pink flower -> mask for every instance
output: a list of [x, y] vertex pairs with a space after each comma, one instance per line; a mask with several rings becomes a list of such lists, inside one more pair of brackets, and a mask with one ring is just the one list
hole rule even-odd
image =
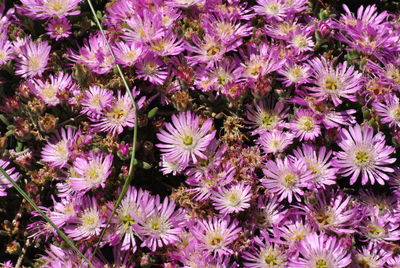
[[41, 76], [46, 69], [47, 69], [47, 65], [51, 48], [47, 41], [38, 42], [34, 42], [29, 39], [20, 47], [21, 52], [22, 53], [18, 55], [16, 67], [17, 67], [16, 74], [21, 76], [24, 78], [30, 78], [36, 76], [36, 75]]

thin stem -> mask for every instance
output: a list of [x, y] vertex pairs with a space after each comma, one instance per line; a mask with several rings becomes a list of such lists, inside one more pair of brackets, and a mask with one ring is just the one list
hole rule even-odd
[[[132, 147], [131, 157], [128, 175], [126, 179], [121, 192], [107, 221], [105, 227], [102, 231], [93, 253], [92, 260], [98, 248], [114, 215], [127, 191], [131, 182], [133, 178], [134, 172], [134, 167], [136, 163], [135, 158], [135, 151], [136, 147], [138, 122], [137, 115], [138, 108], [136, 102], [127, 82], [119, 65], [116, 63], [116, 67], [121, 78], [132, 102], [134, 110], [134, 121], [135, 121], [133, 134]], [[116, 60], [115, 55], [107, 39], [103, 29], [100, 22], [97, 17], [96, 13], [91, 2], [91, 0], [87, 0], [95, 21], [102, 35], [102, 36], [106, 43], [109, 51], [115, 62]]]
[[9, 175], [4, 169], [0, 167], [0, 171], [2, 174], [13, 186], [23, 197], [48, 223], [56, 230], [59, 235], [73, 250], [77, 252], [77, 253], [84, 261], [88, 263], [90, 267], [95, 268], [91, 261], [85, 257], [83, 253], [78, 249], [70, 238], [54, 224], [54, 222], [43, 212], [27, 194]]

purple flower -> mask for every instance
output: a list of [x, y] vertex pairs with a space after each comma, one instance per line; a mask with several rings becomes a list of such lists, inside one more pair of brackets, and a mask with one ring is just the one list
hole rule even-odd
[[136, 64], [137, 71], [136, 69], [136, 71], [138, 74], [137, 78], [141, 78], [154, 84], [158, 85], [162, 85], [168, 76], [167, 68], [164, 64], [163, 60], [159, 57], [156, 56], [152, 53], [148, 53], [143, 59]]
[[176, 209], [175, 203], [166, 197], [161, 204], [160, 198], [157, 194], [154, 201], [154, 207], [151, 211], [147, 212], [145, 218], [140, 222], [139, 233], [144, 236], [141, 246], [146, 246], [155, 252], [157, 248], [167, 245], [174, 244], [180, 239], [178, 235], [182, 233], [186, 221], [185, 217], [185, 213], [183, 209]]
[[269, 160], [265, 165], [266, 168], [262, 170], [266, 178], [260, 179], [263, 186], [276, 196], [279, 197], [279, 201], [287, 199], [290, 204], [294, 197], [297, 201], [301, 201], [300, 196], [304, 194], [302, 189], [313, 176], [310, 171], [307, 171], [307, 165], [303, 161], [299, 160], [295, 161], [287, 157], [283, 159], [285, 160], [279, 159], [274, 160]]
[[394, 268], [398, 266], [398, 262], [396, 266], [389, 266], [385, 265], [387, 260], [388, 261], [392, 254], [392, 250], [388, 247], [384, 245], [377, 247], [372, 243], [368, 243], [368, 245], [367, 246], [363, 246], [355, 252], [353, 253], [354, 255], [354, 263], [355, 263], [360, 266], [377, 267], [392, 267]]
[[62, 38], [68, 38], [71, 33], [71, 29], [72, 25], [71, 24], [67, 18], [62, 18], [58, 19], [53, 19], [49, 21], [47, 26], [46, 29], [47, 33], [50, 37], [55, 39], [57, 41]]
[[315, 58], [309, 62], [310, 67], [313, 71], [311, 82], [316, 85], [313, 87], [305, 87], [310, 91], [309, 95], [317, 98], [317, 102], [328, 99], [332, 100], [333, 104], [337, 106], [342, 103], [341, 98], [345, 98], [353, 102], [357, 101], [356, 94], [362, 87], [362, 82], [361, 73], [354, 70], [354, 66], [348, 67], [347, 62], [340, 64], [334, 69], [332, 61], [328, 63], [323, 56], [319, 58]]
[[121, 64], [126, 67], [131, 66], [132, 66], [147, 53], [147, 49], [140, 43], [133, 42], [131, 43], [125, 43], [121, 41], [117, 42], [113, 50], [117, 59], [117, 63]]
[[299, 244], [298, 249], [300, 256], [294, 256], [290, 259], [289, 266], [292, 267], [306, 268], [311, 267], [328, 267], [343, 268], [348, 266], [351, 262], [351, 256], [345, 249], [342, 243], [338, 241], [336, 237], [322, 234], [313, 233], [309, 235]]
[[51, 48], [47, 41], [38, 42], [34, 42], [28, 38], [25, 43], [20, 47], [21, 53], [22, 54], [18, 54], [17, 63], [16, 65], [17, 69], [15, 73], [25, 78], [30, 78], [36, 76], [36, 75], [41, 76], [43, 72], [47, 69], [47, 65]]
[[0, 38], [0, 66], [5, 64], [10, 60], [14, 58], [13, 54], [14, 50], [12, 43], [10, 42], [6, 39]]
[[74, 172], [73, 177], [69, 178], [71, 186], [75, 191], [79, 191], [83, 193], [92, 189], [97, 188], [100, 186], [104, 188], [106, 179], [110, 176], [113, 159], [113, 155], [109, 153], [106, 157], [101, 153], [95, 154], [91, 152], [86, 158], [80, 157], [76, 158], [73, 165]]
[[252, 251], [244, 251], [243, 257], [246, 261], [250, 261], [244, 263], [244, 267], [248, 268], [252, 268], [281, 267], [287, 267], [287, 260], [288, 258], [286, 254], [286, 250], [280, 245], [269, 242], [270, 238], [269, 238], [268, 234], [262, 231], [261, 233], [261, 237], [256, 236], [253, 241], [256, 246]]
[[361, 173], [362, 183], [364, 186], [369, 180], [373, 185], [376, 181], [383, 186], [385, 180], [389, 179], [387, 173], [391, 173], [395, 170], [386, 166], [395, 162], [397, 158], [390, 158], [390, 154], [394, 152], [395, 148], [387, 145], [386, 144], [384, 135], [380, 132], [374, 135], [372, 127], [366, 125], [362, 127], [358, 124], [353, 127], [349, 127], [349, 129], [342, 129], [338, 144], [343, 151], [336, 153], [333, 163], [335, 167], [339, 168], [339, 172], [345, 176], [351, 176], [350, 181], [351, 185], [355, 183]]
[[[135, 121], [135, 116], [131, 98], [127, 92], [123, 96], [119, 90], [117, 96], [109, 106], [105, 109], [100, 117], [97, 121], [100, 122], [93, 124], [94, 128], [100, 131], [104, 131], [109, 133], [115, 136], [123, 132], [126, 126], [130, 127], [134, 127]], [[139, 110], [144, 103], [145, 97], [143, 97], [136, 101], [137, 106]], [[136, 92], [132, 95], [135, 96]]]
[[220, 191], [215, 192], [211, 198], [214, 202], [213, 203], [214, 207], [223, 215], [225, 215], [233, 213], [237, 213], [246, 209], [250, 207], [249, 203], [251, 199], [252, 194], [250, 185], [246, 186], [242, 183], [231, 186], [231, 187], [227, 188], [222, 188], [218, 190]]
[[381, 122], [385, 124], [387, 124], [392, 128], [400, 128], [400, 108], [399, 99], [396, 95], [392, 94], [388, 94], [384, 96], [384, 103], [379, 102], [377, 101], [373, 103], [373, 107], [375, 108], [376, 112], [377, 115], [381, 117]]
[[49, 75], [49, 80], [43, 81], [39, 79], [34, 79], [32, 83], [28, 84], [28, 86], [33, 93], [45, 103], [49, 106], [54, 106], [60, 104], [60, 96], [64, 95], [70, 91], [74, 90], [75, 87], [71, 77], [71, 75], [61, 72], [54, 75]]
[[200, 126], [200, 117], [190, 111], [186, 112], [182, 112], [178, 115], [172, 115], [172, 123], [166, 123], [165, 126], [168, 131], [161, 129], [157, 136], [157, 138], [164, 143], [157, 144], [164, 156], [173, 161], [175, 161], [182, 165], [188, 165], [191, 159], [194, 164], [198, 161], [196, 157], [205, 158], [204, 152], [214, 137], [216, 132], [214, 129], [212, 132], [212, 126], [213, 122], [212, 119], [206, 119]]
[[312, 110], [306, 109], [297, 109], [295, 114], [296, 118], [289, 124], [290, 129], [292, 130], [295, 136], [299, 138], [300, 141], [305, 140], [305, 141], [309, 140], [314, 141], [321, 133], [321, 129], [320, 120], [316, 114]]
[[275, 154], [283, 152], [293, 141], [293, 134], [274, 129], [273, 131], [262, 133], [260, 136], [256, 141], [256, 144], [260, 145], [261, 149], [267, 154], [270, 153]]
[[238, 236], [238, 235], [241, 230], [236, 219], [231, 221], [229, 217], [220, 218], [214, 217], [207, 220], [199, 220], [196, 225], [191, 231], [200, 244], [199, 246], [206, 251], [211, 254], [218, 256], [228, 255], [233, 253], [229, 246]]
[[287, 214], [288, 210], [284, 208], [284, 206], [279, 203], [278, 199], [275, 195], [274, 197], [259, 197], [257, 206], [255, 211], [253, 214], [255, 218], [254, 221], [257, 227], [261, 229], [265, 229], [269, 231], [279, 225], [280, 223]]
[[61, 168], [67, 166], [68, 161], [71, 154], [72, 145], [75, 141], [80, 135], [80, 131], [77, 131], [73, 128], [70, 127], [66, 129], [62, 128], [58, 133], [57, 131], [55, 135], [42, 150], [42, 161], [49, 163], [53, 167], [57, 167]]
[[318, 187], [325, 188], [326, 185], [332, 185], [336, 184], [336, 175], [337, 169], [332, 167], [330, 161], [329, 161], [333, 151], [326, 151], [326, 147], [321, 147], [317, 150], [315, 146], [303, 144], [301, 148], [302, 149], [298, 148], [293, 151], [293, 160], [297, 160], [302, 159], [308, 165], [307, 169], [308, 168], [314, 176], [310, 182], [313, 184], [311, 188]]
[[22, 8], [28, 15], [32, 17], [41, 19], [52, 18], [62, 18], [73, 15], [77, 15], [81, 12], [78, 10], [76, 10], [81, 0], [20, 0], [24, 6]]
[[96, 121], [99, 120], [101, 115], [103, 111], [110, 107], [114, 99], [112, 91], [107, 89], [102, 88], [98, 86], [90, 86], [88, 90], [85, 90], [84, 95], [81, 101], [83, 108], [81, 111], [81, 113], [87, 114], [92, 121]]
[[278, 80], [281, 80], [283, 84], [287, 87], [291, 86], [293, 84], [297, 86], [303, 84], [308, 83], [312, 80], [309, 79], [311, 70], [309, 66], [306, 64], [300, 64], [290, 63], [292, 64], [287, 64], [282, 68], [276, 71], [280, 74], [284, 76], [284, 78], [278, 78]]
[[[19, 176], [19, 172], [15, 171], [15, 169], [14, 167], [10, 167], [10, 162], [6, 160], [0, 159], [0, 166], [10, 177], [13, 181], [17, 181]], [[12, 187], [12, 185], [6, 177], [1, 173], [0, 174], [0, 196], [7, 196], [7, 192], [6, 191], [7, 189]]]
[[178, 38], [173, 32], [168, 31], [164, 36], [158, 39], [155, 39], [150, 42], [149, 49], [153, 51], [157, 56], [168, 56], [177, 55], [184, 51], [183, 39]]
[[87, 240], [99, 235], [100, 235], [101, 230], [105, 225], [105, 219], [98, 207], [97, 202], [95, 198], [84, 197], [80, 204], [80, 210], [81, 210], [77, 216], [76, 223], [75, 225], [69, 225], [66, 229], [67, 234], [73, 239], [78, 241]]
[[156, 39], [162, 38], [165, 34], [165, 29], [162, 24], [162, 17], [157, 13], [153, 13], [150, 9], [145, 9], [140, 12], [142, 14], [136, 14], [132, 15], [129, 19], [124, 22], [128, 26], [123, 28], [123, 39], [129, 42], [133, 42], [144, 43], [149, 42]]

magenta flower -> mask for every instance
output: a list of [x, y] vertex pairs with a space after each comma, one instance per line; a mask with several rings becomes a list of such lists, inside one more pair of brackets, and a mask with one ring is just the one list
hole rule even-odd
[[306, 64], [300, 64], [290, 63], [292, 64], [287, 64], [282, 68], [276, 71], [280, 74], [284, 76], [283, 78], [278, 78], [278, 80], [281, 80], [283, 84], [287, 87], [291, 86], [293, 84], [297, 86], [303, 84], [308, 83], [312, 80], [309, 79], [311, 71], [310, 67]]
[[[126, 126], [130, 127], [134, 127], [135, 121], [135, 116], [131, 98], [128, 94], [122, 95], [120, 91], [118, 91], [117, 96], [110, 105], [110, 106], [105, 109], [99, 119], [98, 122], [93, 125], [96, 130], [107, 132], [115, 136], [123, 132]], [[142, 107], [145, 97], [141, 97], [136, 103], [139, 110]]]
[[110, 107], [114, 99], [112, 91], [107, 89], [102, 88], [98, 86], [90, 86], [88, 90], [85, 90], [84, 95], [81, 101], [83, 108], [81, 111], [81, 113], [87, 114], [92, 121], [96, 121], [100, 119], [100, 117], [104, 110]]
[[28, 85], [33, 94], [34, 94], [49, 106], [54, 106], [60, 104], [60, 96], [65, 95], [70, 91], [74, 90], [74, 84], [72, 80], [71, 75], [61, 72], [54, 75], [50, 75], [48, 80], [44, 82], [39, 79], [34, 79], [32, 83]]
[[34, 42], [28, 38], [25, 43], [20, 47], [21, 53], [22, 54], [18, 54], [17, 63], [16, 65], [17, 69], [15, 73], [25, 78], [30, 78], [36, 76], [41, 76], [46, 69], [49, 58], [51, 48], [47, 41], [38, 42]]
[[348, 266], [351, 262], [351, 256], [345, 249], [342, 243], [338, 241], [336, 237], [332, 236], [328, 236], [322, 233], [318, 235], [317, 233], [312, 233], [305, 238], [299, 245], [298, 249], [301, 256], [294, 256], [290, 259], [289, 266], [292, 267], [306, 268], [311, 267], [328, 267], [343, 268]]
[[42, 161], [49, 163], [53, 167], [57, 167], [61, 168], [67, 166], [68, 161], [71, 154], [72, 145], [75, 141], [81, 134], [79, 130], [77, 131], [73, 128], [70, 127], [66, 129], [62, 128], [58, 133], [57, 131], [55, 135], [42, 150]]
[[136, 71], [138, 74], [137, 78], [141, 78], [154, 84], [158, 85], [162, 85], [167, 77], [168, 77], [168, 73], [167, 68], [164, 64], [163, 60], [159, 57], [158, 57], [151, 53], [148, 53], [143, 59], [136, 64], [137, 71], [136, 69]]
[[[15, 169], [14, 167], [10, 167], [10, 162], [6, 160], [0, 159], [0, 166], [10, 177], [13, 181], [17, 181], [19, 176], [19, 172], [15, 171]], [[7, 192], [6, 191], [7, 189], [13, 187], [12, 185], [6, 177], [1, 173], [0, 174], [0, 196], [7, 196]]]
[[132, 15], [129, 19], [124, 22], [128, 26], [123, 28], [123, 39], [129, 42], [145, 43], [163, 37], [165, 34], [165, 29], [162, 24], [162, 17], [157, 13], [153, 13], [150, 9], [145, 9], [139, 12], [143, 14], [136, 14]]
[[218, 256], [228, 255], [234, 252], [228, 247], [238, 236], [241, 229], [238, 225], [237, 220], [231, 221], [229, 217], [220, 218], [214, 217], [207, 220], [199, 220], [196, 225], [191, 232], [199, 242], [199, 247], [212, 254]]
[[61, 18], [59, 19], [53, 19], [49, 21], [47, 26], [46, 29], [47, 33], [50, 37], [55, 39], [57, 41], [62, 38], [66, 38], [70, 36], [71, 32], [71, 28], [72, 26], [70, 22], [67, 18]]
[[287, 260], [288, 258], [286, 254], [286, 250], [280, 245], [269, 242], [270, 238], [266, 232], [261, 231], [261, 237], [256, 236], [253, 241], [256, 246], [254, 250], [250, 251], [244, 251], [243, 257], [246, 261], [250, 261], [244, 263], [244, 267], [249, 268], [281, 267], [287, 267]]
[[254, 221], [257, 227], [266, 230], [270, 230], [278, 226], [280, 223], [287, 215], [288, 210], [284, 206], [279, 203], [278, 199], [275, 195], [274, 197], [259, 197], [258, 202], [256, 209], [254, 213], [255, 220]]
[[328, 185], [332, 185], [336, 184], [336, 175], [337, 169], [332, 167], [330, 162], [330, 158], [332, 154], [332, 150], [327, 152], [326, 147], [321, 147], [317, 150], [315, 146], [303, 144], [303, 146], [294, 150], [293, 153], [294, 153], [293, 160], [297, 160], [302, 159], [308, 165], [307, 169], [308, 168], [314, 176], [310, 182], [313, 184], [311, 188], [324, 188]]
[[143, 237], [143, 241], [141, 245], [149, 248], [153, 251], [162, 246], [174, 244], [179, 240], [179, 234], [183, 233], [183, 228], [186, 222], [184, 209], [176, 209], [176, 205], [173, 201], [166, 197], [161, 204], [160, 198], [157, 194], [154, 201], [154, 209], [146, 213], [145, 220], [139, 221], [140, 227], [138, 227], [139, 232]]
[[95, 198], [84, 197], [81, 202], [80, 205], [81, 210], [77, 216], [76, 223], [75, 225], [69, 225], [68, 228], [66, 226], [66, 232], [72, 239], [81, 241], [83, 240], [87, 240], [99, 235], [102, 229], [105, 225], [105, 218], [101, 213], [98, 206]]
[[260, 145], [261, 149], [266, 153], [270, 153], [275, 154], [283, 152], [293, 141], [293, 134], [274, 129], [273, 131], [262, 133], [260, 136], [256, 141], [256, 144]]
[[368, 265], [370, 267], [387, 267], [394, 268], [398, 267], [398, 262], [393, 265], [385, 265], [387, 261], [391, 259], [392, 254], [392, 250], [387, 245], [381, 245], [377, 248], [374, 243], [367, 243], [369, 245], [363, 246], [354, 253], [354, 263], [360, 266], [364, 266]]
[[321, 133], [321, 129], [320, 120], [316, 114], [312, 110], [308, 109], [297, 109], [295, 114], [296, 118], [292, 122], [288, 124], [290, 128], [293, 132], [295, 136], [299, 138], [300, 141], [305, 140], [305, 141], [309, 140], [314, 141]]
[[155, 54], [158, 56], [168, 56], [177, 55], [183, 52], [184, 50], [184, 45], [183, 40], [176, 36], [173, 32], [169, 31], [167, 31], [165, 35], [159, 39], [155, 39], [150, 42], [149, 49]]
[[132, 66], [147, 53], [147, 49], [140, 43], [134, 43], [136, 42], [129, 43], [125, 43], [121, 41], [116, 43], [115, 47], [113, 50], [117, 59], [117, 63], [121, 64], [126, 67], [131, 66]]
[[384, 103], [378, 102], [378, 101], [373, 103], [373, 107], [375, 108], [377, 115], [381, 117], [381, 122], [385, 124], [387, 124], [392, 128], [400, 128], [400, 108], [399, 99], [396, 95], [392, 94], [388, 94], [384, 96]]
[[214, 202], [213, 203], [214, 207], [224, 216], [232, 213], [237, 213], [246, 209], [250, 207], [250, 203], [252, 194], [250, 185], [246, 186], [242, 183], [231, 186], [231, 187], [227, 188], [223, 188], [216, 192], [214, 194], [211, 198]]
[[358, 124], [353, 127], [349, 127], [349, 129], [342, 129], [340, 136], [340, 140], [338, 144], [343, 151], [336, 153], [333, 163], [335, 167], [339, 168], [339, 172], [345, 176], [351, 176], [350, 181], [351, 185], [355, 183], [361, 173], [361, 182], [364, 186], [369, 180], [373, 185], [376, 181], [383, 186], [385, 180], [389, 180], [387, 173], [391, 173], [395, 171], [388, 166], [396, 161], [396, 158], [390, 158], [390, 154], [394, 152], [394, 148], [386, 144], [384, 135], [380, 132], [374, 135], [372, 127], [366, 125], [362, 127]]
[[304, 194], [302, 188], [306, 186], [308, 182], [313, 176], [311, 172], [307, 169], [307, 165], [301, 160], [292, 160], [286, 157], [284, 160], [280, 159], [270, 160], [265, 164], [266, 168], [262, 170], [266, 178], [261, 179], [262, 185], [279, 198], [279, 202], [285, 199], [287, 199], [290, 204], [294, 197], [297, 201], [301, 201], [300, 196]]
[[165, 123], [166, 130], [161, 129], [157, 136], [157, 137], [162, 143], [156, 145], [164, 155], [166, 157], [172, 161], [175, 161], [183, 165], [187, 165], [191, 161], [194, 163], [198, 162], [197, 157], [201, 158], [205, 158], [204, 152], [207, 148], [217, 132], [211, 128], [213, 123], [212, 119], [207, 119], [200, 124], [200, 117], [189, 111], [187, 112], [182, 112], [178, 115], [172, 115], [172, 123]]
[[361, 76], [362, 74], [354, 70], [354, 66], [349, 67], [347, 62], [340, 64], [334, 69], [332, 62], [328, 62], [323, 57], [319, 58], [315, 58], [309, 62], [310, 67], [313, 71], [311, 82], [316, 85], [313, 87], [305, 87], [310, 91], [309, 95], [317, 98], [318, 102], [327, 99], [331, 100], [336, 107], [343, 102], [341, 98], [345, 98], [353, 102], [357, 101], [356, 94], [361, 89], [363, 84]]
[[83, 193], [92, 189], [100, 187], [105, 187], [105, 182], [110, 174], [113, 160], [113, 155], [109, 153], [106, 157], [101, 153], [96, 154], [92, 153], [85, 158], [81, 157], [76, 158], [73, 165], [74, 172], [72, 177], [69, 178], [71, 186], [75, 190]]
[[80, 10], [76, 10], [78, 6], [82, 0], [20, 0], [24, 6], [22, 7], [27, 13], [30, 16], [41, 19], [52, 18], [63, 18], [67, 16], [76, 15], [80, 14]]
[[14, 58], [13, 54], [14, 50], [12, 43], [5, 39], [0, 38], [0, 66], [5, 64], [10, 60]]

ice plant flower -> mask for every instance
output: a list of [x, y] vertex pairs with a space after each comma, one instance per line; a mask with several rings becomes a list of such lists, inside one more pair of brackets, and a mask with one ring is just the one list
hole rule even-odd
[[297, 201], [301, 201], [300, 196], [304, 194], [302, 188], [306, 186], [306, 184], [313, 176], [310, 171], [307, 170], [307, 165], [301, 160], [292, 160], [285, 156], [284, 160], [280, 159], [273, 160], [269, 160], [265, 165], [266, 168], [262, 170], [266, 178], [261, 179], [262, 185], [279, 198], [279, 202], [280, 201], [287, 199], [290, 204], [294, 197]]
[[112, 91], [107, 89], [102, 88], [98, 86], [94, 85], [95, 86], [90, 86], [88, 90], [85, 90], [84, 95], [81, 101], [82, 108], [81, 113], [87, 114], [92, 121], [97, 121], [100, 117], [103, 111], [109, 108], [114, 99]]
[[337, 152], [333, 163], [336, 168], [339, 168], [340, 173], [347, 177], [350, 176], [350, 185], [354, 184], [361, 174], [361, 184], [364, 185], [369, 182], [373, 185], [376, 180], [379, 184], [383, 185], [385, 181], [390, 179], [387, 173], [391, 173], [395, 171], [388, 166], [396, 161], [396, 158], [391, 158], [390, 155], [395, 151], [394, 147], [386, 145], [385, 136], [380, 132], [374, 135], [373, 128], [368, 125], [361, 126], [357, 124], [353, 127], [349, 127], [348, 129], [342, 129], [338, 145], [343, 151]]
[[168, 198], [164, 198], [163, 202], [160, 202], [160, 198], [157, 194], [154, 201], [154, 208], [148, 212], [144, 220], [140, 221], [139, 231], [143, 236], [143, 241], [141, 246], [145, 246], [154, 251], [158, 248], [167, 245], [175, 244], [179, 239], [178, 235], [182, 233], [184, 225], [186, 223], [184, 210], [180, 209], [175, 210], [176, 206], [174, 202]]
[[199, 220], [196, 226], [193, 227], [192, 233], [198, 241], [200, 243], [199, 247], [203, 249], [209, 253], [218, 256], [222, 256], [230, 254], [234, 252], [228, 246], [238, 237], [238, 233], [242, 230], [238, 225], [237, 220], [231, 221], [229, 217], [220, 218], [214, 217], [207, 220]]
[[73, 15], [77, 15], [81, 12], [77, 8], [79, 4], [82, 0], [42, 0], [38, 1], [26, 0], [21, 0], [22, 4], [24, 4], [23, 8], [27, 10], [28, 14], [33, 17], [41, 19], [52, 18], [62, 18]]
[[162, 142], [156, 145], [161, 151], [163, 155], [172, 161], [177, 162], [182, 165], [188, 165], [190, 161], [197, 163], [197, 158], [206, 158], [204, 152], [215, 136], [216, 131], [212, 129], [213, 119], [207, 119], [201, 123], [200, 121], [200, 117], [189, 111], [185, 112], [182, 112], [177, 115], [172, 115], [172, 123], [166, 123], [165, 126], [166, 130], [161, 129], [157, 136], [157, 138]]
[[95, 198], [83, 197], [80, 208], [81, 210], [77, 216], [76, 225], [72, 226], [71, 224], [66, 230], [68, 235], [75, 240], [87, 240], [100, 234], [101, 230], [105, 225], [105, 219], [101, 213], [98, 206], [97, 202]]
[[12, 56], [14, 50], [13, 47], [12, 43], [5, 39], [0, 38], [0, 66], [6, 64], [9, 60], [14, 58], [13, 54]]
[[[118, 91], [117, 96], [109, 106], [104, 110], [102, 114], [98, 120], [99, 122], [93, 125], [95, 129], [102, 131], [107, 132], [115, 136], [123, 132], [126, 126], [130, 127], [134, 127], [135, 121], [135, 116], [132, 101], [128, 93], [122, 95], [120, 91]], [[139, 110], [142, 107], [145, 97], [141, 97], [136, 103]], [[132, 95], [136, 96], [136, 93]]]
[[296, 118], [292, 122], [288, 124], [294, 135], [300, 139], [305, 141], [309, 140], [314, 141], [321, 133], [321, 127], [320, 120], [317, 115], [312, 110], [308, 109], [296, 109]]
[[158, 57], [151, 53], [148, 53], [143, 59], [136, 64], [138, 76], [137, 77], [150, 82], [151, 83], [158, 85], [162, 85], [167, 77], [168, 75], [167, 69], [164, 65], [164, 63], [160, 57]]
[[103, 187], [104, 189], [106, 179], [110, 176], [113, 159], [113, 155], [109, 154], [105, 156], [101, 153], [96, 154], [92, 153], [85, 157], [80, 157], [76, 158], [73, 165], [74, 173], [74, 177], [69, 178], [71, 186], [75, 190], [83, 193], [94, 188]]
[[47, 41], [35, 42], [28, 38], [24, 44], [20, 47], [21, 53], [18, 55], [16, 67], [17, 69], [15, 73], [25, 78], [30, 78], [36, 76], [41, 76], [46, 69], [47, 69], [47, 65], [51, 48]]
[[67, 18], [63, 18], [59, 19], [53, 19], [49, 21], [47, 26], [46, 29], [47, 33], [50, 37], [55, 39], [57, 41], [62, 38], [68, 38], [71, 33], [71, 28], [72, 26], [70, 22]]
[[309, 61], [309, 65], [313, 72], [311, 76], [311, 82], [316, 86], [310, 87], [305, 87], [310, 91], [309, 95], [317, 98], [317, 101], [327, 100], [328, 99], [332, 101], [335, 106], [337, 106], [343, 102], [342, 97], [353, 102], [357, 101], [356, 94], [363, 86], [362, 74], [354, 70], [354, 66], [349, 67], [347, 62], [340, 64], [335, 68], [332, 62], [327, 62], [326, 58], [320, 57], [322, 58], [315, 58]]
[[[9, 175], [12, 180], [17, 181], [19, 176], [19, 174], [15, 169], [14, 167], [10, 167], [10, 162], [4, 159], [0, 159], [0, 167]], [[7, 196], [7, 192], [6, 191], [7, 189], [12, 187], [12, 185], [6, 177], [1, 173], [0, 174], [0, 196]]]
[[249, 201], [251, 200], [251, 196], [252, 194], [250, 185], [245, 186], [243, 183], [240, 183], [227, 188], [220, 189], [218, 192], [214, 193], [214, 195], [211, 199], [215, 202], [213, 204], [218, 211], [223, 215], [225, 215], [233, 213], [237, 213], [246, 209], [250, 207]]
[[351, 256], [345, 249], [342, 243], [338, 241], [336, 237], [323, 234], [312, 233], [305, 238], [300, 244], [298, 248], [300, 255], [299, 257], [295, 256], [290, 259], [289, 266], [292, 267], [306, 268], [311, 267], [328, 267], [343, 268], [348, 266], [351, 262]]
[[282, 152], [293, 142], [293, 134], [274, 129], [273, 131], [262, 133], [260, 136], [256, 141], [256, 144], [260, 145], [261, 149], [266, 153], [270, 153], [275, 154]]
[[337, 169], [332, 167], [330, 160], [333, 151], [327, 151], [326, 147], [323, 146], [318, 149], [314, 146], [305, 144], [303, 146], [292, 151], [294, 154], [293, 159], [303, 159], [306, 164], [308, 164], [307, 168], [311, 171], [314, 176], [312, 180], [312, 188], [324, 188], [328, 185], [332, 185], [336, 184], [336, 175]]
[[140, 43], [133, 42], [131, 43], [125, 43], [121, 41], [115, 44], [114, 52], [117, 59], [117, 63], [121, 64], [126, 67], [131, 66], [132, 66], [147, 53], [147, 49]]
[[42, 151], [42, 161], [49, 163], [53, 167], [57, 167], [62, 168], [67, 166], [71, 153], [72, 145], [75, 141], [80, 135], [80, 131], [77, 131], [73, 128], [70, 127], [66, 129], [62, 128], [58, 133], [57, 131], [55, 135], [45, 146]]
[[388, 94], [384, 96], [384, 103], [378, 102], [378, 101], [373, 103], [373, 107], [375, 108], [377, 115], [381, 117], [381, 122], [388, 125], [393, 128], [400, 128], [400, 108], [399, 99], [396, 95], [392, 94]]

